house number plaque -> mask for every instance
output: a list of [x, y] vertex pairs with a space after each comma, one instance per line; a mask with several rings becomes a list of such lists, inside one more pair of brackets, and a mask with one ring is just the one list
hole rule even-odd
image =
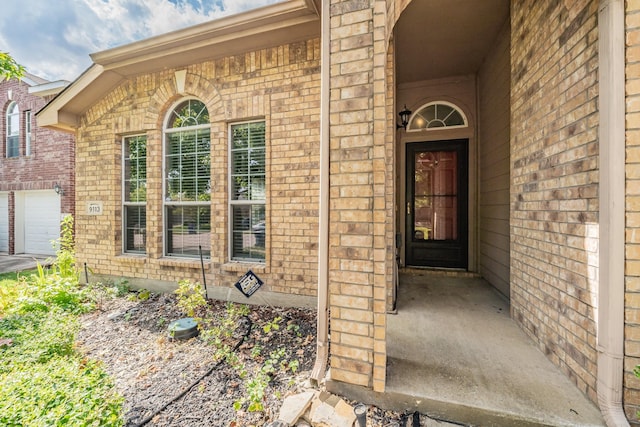
[[87, 203], [87, 214], [90, 215], [102, 215], [103, 213], [103, 206], [102, 202], [96, 201], [91, 201]]

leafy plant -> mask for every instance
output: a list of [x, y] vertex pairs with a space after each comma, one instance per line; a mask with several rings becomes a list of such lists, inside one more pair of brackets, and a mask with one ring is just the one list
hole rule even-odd
[[13, 78], [20, 78], [24, 76], [25, 70], [23, 66], [17, 63], [13, 57], [9, 53], [5, 52], [0, 52], [0, 76], [4, 81], [4, 79], [9, 80]]
[[263, 331], [267, 334], [268, 334], [273, 330], [279, 330], [280, 327], [279, 324], [282, 320], [283, 319], [279, 316], [278, 316], [273, 319], [265, 324], [263, 327]]
[[300, 330], [300, 326], [294, 323], [289, 323], [287, 326], [287, 331], [291, 331], [298, 337], [302, 336], [301, 335]]
[[[289, 360], [289, 354], [287, 349], [283, 347], [270, 352], [254, 375], [248, 376], [248, 370], [247, 365], [233, 347], [238, 342], [233, 340], [234, 334], [238, 328], [240, 319], [249, 314], [249, 306], [227, 303], [225, 315], [213, 320], [207, 318], [201, 323], [205, 325], [201, 331], [201, 337], [215, 347], [214, 358], [219, 361], [223, 360], [234, 369], [239, 377], [245, 381], [244, 386], [247, 394], [233, 403], [233, 407], [237, 412], [246, 406], [246, 410], [250, 412], [264, 411], [265, 394], [270, 384], [278, 374], [289, 371], [295, 373], [299, 368], [298, 360]], [[268, 340], [268, 336], [279, 330], [283, 319], [278, 316], [264, 324], [260, 330], [266, 335], [262, 340]], [[263, 346], [256, 345], [251, 348], [250, 356], [253, 361], [258, 362], [262, 358]], [[287, 329], [298, 333], [299, 327], [289, 325]]]
[[121, 280], [121, 281], [114, 283], [112, 287], [115, 291], [115, 296], [118, 297], [122, 297], [128, 293], [130, 292], [130, 288], [129, 284], [127, 280]]
[[112, 427], [122, 426], [123, 422], [120, 416], [123, 399], [114, 393], [111, 380], [98, 363], [78, 357], [54, 357], [42, 363], [25, 366], [0, 375], [0, 381], [3, 385], [0, 389], [0, 425], [11, 426], [97, 425]]
[[198, 309], [207, 305], [206, 295], [203, 286], [198, 282], [193, 282], [187, 279], [179, 281], [177, 289], [173, 292], [177, 295], [177, 306], [189, 317], [195, 317], [196, 312]]
[[123, 399], [114, 392], [111, 380], [99, 364], [87, 359], [74, 348], [75, 336], [79, 326], [77, 316], [93, 307], [89, 288], [80, 288], [75, 270], [74, 250], [69, 225], [73, 221], [65, 217], [58, 258], [53, 269], [47, 271], [40, 265], [35, 273], [17, 280], [0, 281], [0, 304], [3, 315], [0, 319], [0, 419], [0, 425], [15, 426], [85, 425], [122, 426], [121, 412]]
[[57, 243], [58, 249], [56, 252], [56, 260], [55, 265], [62, 277], [77, 277], [78, 273], [75, 264], [75, 253], [74, 230], [74, 220], [72, 215], [66, 215], [61, 222], [61, 233]]
[[131, 301], [144, 301], [148, 300], [151, 296], [151, 292], [149, 290], [142, 288], [137, 291], [137, 292], [129, 294], [128, 299]]
[[271, 352], [269, 356], [253, 378], [248, 381], [245, 386], [247, 391], [247, 397], [234, 402], [234, 407], [237, 411], [242, 408], [244, 404], [248, 403], [247, 411], [251, 412], [255, 412], [264, 410], [264, 399], [266, 390], [271, 382], [278, 372], [283, 372], [287, 370], [294, 372], [298, 369], [299, 362], [295, 359], [287, 363], [286, 355], [286, 351], [283, 347]]

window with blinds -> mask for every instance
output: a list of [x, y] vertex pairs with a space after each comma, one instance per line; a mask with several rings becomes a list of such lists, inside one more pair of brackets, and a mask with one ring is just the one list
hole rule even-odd
[[265, 121], [230, 125], [230, 198], [231, 220], [230, 224], [231, 244], [231, 256], [232, 260], [264, 262], [265, 258], [265, 239], [266, 233], [265, 208], [266, 193], [265, 134]]
[[145, 135], [124, 137], [123, 144], [123, 208], [124, 252], [131, 253], [146, 253], [146, 211], [147, 189], [147, 139]]
[[32, 112], [29, 110], [25, 112], [25, 156], [30, 156], [32, 153]]
[[19, 156], [19, 141], [20, 123], [19, 108], [16, 102], [12, 102], [7, 109], [6, 118], [6, 156], [7, 158]]
[[165, 129], [165, 152], [164, 195], [166, 235], [165, 240], [165, 254], [172, 256], [197, 257], [201, 249], [203, 256], [210, 256], [211, 246], [211, 179], [210, 166], [211, 162], [210, 121], [206, 106], [200, 100], [188, 99], [178, 104], [169, 115]]

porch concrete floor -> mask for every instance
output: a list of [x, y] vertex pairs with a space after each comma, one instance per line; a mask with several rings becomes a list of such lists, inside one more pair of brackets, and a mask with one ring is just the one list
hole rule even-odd
[[398, 313], [387, 315], [387, 342], [388, 360], [386, 394], [388, 399], [393, 399], [393, 405], [420, 410], [435, 417], [472, 425], [488, 426], [529, 425], [574, 426], [605, 426], [598, 408], [563, 375], [516, 325], [510, 318], [508, 302], [485, 281], [478, 278], [457, 278], [428, 275], [401, 274], [398, 296]]

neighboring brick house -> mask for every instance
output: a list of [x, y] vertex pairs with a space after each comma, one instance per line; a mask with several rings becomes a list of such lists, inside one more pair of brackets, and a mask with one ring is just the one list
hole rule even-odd
[[37, 126], [35, 115], [43, 106], [68, 85], [67, 81], [50, 82], [26, 72], [22, 79], [4, 80], [0, 82], [0, 104], [2, 115], [0, 122], [0, 134], [2, 138], [0, 162], [0, 253], [12, 254], [52, 255], [56, 252], [52, 242], [59, 238], [61, 217], [66, 214], [74, 214], [74, 137], [70, 134]]
[[[80, 259], [101, 275], [125, 276], [134, 284], [172, 287], [179, 278], [200, 278], [200, 247], [206, 260], [205, 270], [211, 296], [232, 297], [234, 281], [249, 268], [265, 281], [263, 298], [295, 304], [319, 303], [319, 358], [330, 357], [332, 380], [385, 392], [387, 355], [386, 316], [393, 304], [397, 242], [401, 265], [478, 273], [510, 299], [513, 319], [566, 375], [601, 408], [609, 425], [623, 425], [640, 407], [640, 383], [632, 373], [640, 358], [640, 239], [638, 213], [640, 98], [640, 2], [616, 0], [569, 2], [522, 0], [494, 0], [449, 2], [418, 0], [292, 0], [92, 55], [94, 65], [37, 116], [40, 124], [75, 133], [77, 140], [77, 242]], [[406, 129], [397, 130], [398, 114], [408, 109]], [[331, 315], [331, 344], [328, 348], [327, 313]]]

